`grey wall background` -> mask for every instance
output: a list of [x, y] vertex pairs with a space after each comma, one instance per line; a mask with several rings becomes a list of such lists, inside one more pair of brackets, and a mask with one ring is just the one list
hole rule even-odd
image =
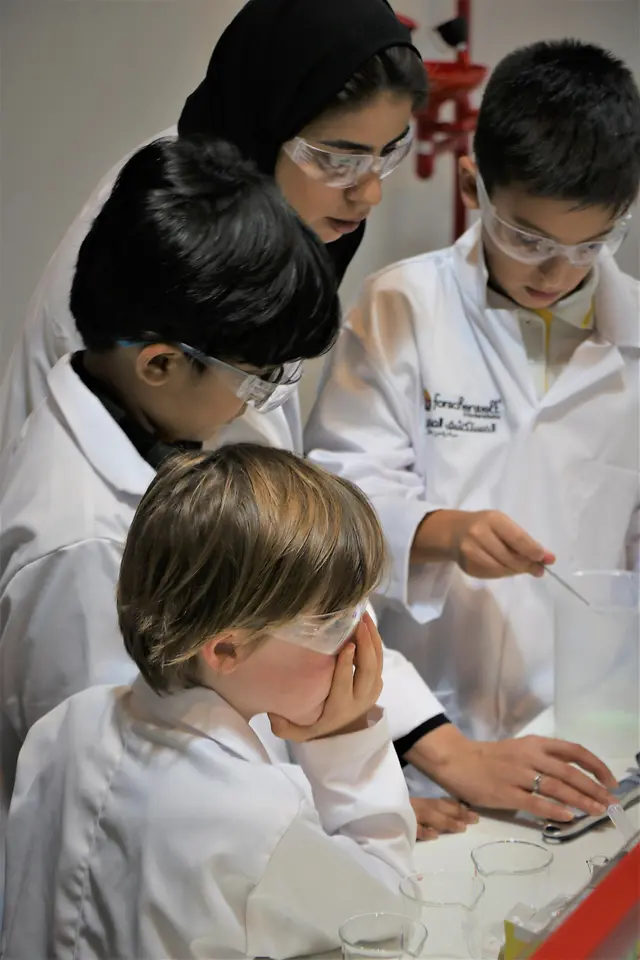
[[[201, 79], [217, 37], [242, 4], [241, 0], [0, 0], [0, 376], [25, 315], [28, 300], [50, 255], [96, 182], [123, 154], [145, 138], [174, 123], [185, 97]], [[640, 0], [473, 0], [473, 58], [491, 66], [514, 47], [538, 39], [572, 36], [602, 44], [627, 61], [640, 79]], [[415, 178], [411, 161], [387, 181], [384, 201], [372, 217], [366, 240], [345, 281], [342, 293], [347, 304], [356, 294], [363, 277], [389, 262], [450, 243], [453, 187], [451, 160], [444, 156], [433, 179], [422, 183]], [[423, 24], [416, 40], [426, 58], [443, 56], [432, 40], [429, 28], [453, 15], [454, 0], [395, 0], [395, 8]], [[619, 256], [624, 269], [640, 276], [640, 226], [637, 221]], [[307, 409], [314, 395], [319, 363], [309, 365], [303, 385], [303, 402]]]

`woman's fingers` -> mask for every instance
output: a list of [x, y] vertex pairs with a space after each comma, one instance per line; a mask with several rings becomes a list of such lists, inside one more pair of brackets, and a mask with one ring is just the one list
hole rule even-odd
[[557, 803], [540, 795], [523, 790], [519, 792], [519, 796], [514, 803], [514, 809], [518, 809], [531, 814], [538, 818], [546, 820], [554, 820], [564, 822], [569, 822], [575, 818], [573, 812], [564, 806]]
[[571, 806], [576, 807], [587, 813], [597, 815], [604, 813], [611, 800], [606, 789], [586, 775], [575, 768], [561, 761], [548, 758], [545, 764], [546, 773], [541, 784], [541, 792]]
[[551, 739], [542, 740], [547, 752], [569, 764], [574, 763], [592, 774], [609, 790], [615, 789], [618, 785], [616, 779], [610, 769], [596, 756], [584, 747], [567, 741]]

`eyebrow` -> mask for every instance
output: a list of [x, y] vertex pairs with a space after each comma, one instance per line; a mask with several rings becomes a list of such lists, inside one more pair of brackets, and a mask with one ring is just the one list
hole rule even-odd
[[[563, 243], [560, 240], [526, 219], [521, 217], [513, 217], [514, 224], [533, 233], [544, 237], [557, 243]], [[614, 228], [615, 224], [612, 224], [611, 226], [595, 235], [579, 242], [582, 243], [589, 243], [603, 238]]]
[[[349, 150], [353, 152], [372, 153], [375, 151], [375, 146], [368, 144], [364, 144], [352, 141], [340, 139], [333, 140], [317, 140], [323, 146], [338, 149]], [[410, 128], [408, 125], [403, 132], [384, 146], [381, 152], [393, 146], [399, 142], [406, 136]]]

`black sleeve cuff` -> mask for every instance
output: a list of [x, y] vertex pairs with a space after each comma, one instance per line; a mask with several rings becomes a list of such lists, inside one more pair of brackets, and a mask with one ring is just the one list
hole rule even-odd
[[444, 714], [439, 714], [429, 719], [409, 733], [402, 737], [394, 741], [394, 746], [402, 767], [407, 765], [404, 755], [422, 738], [440, 727], [451, 722]]

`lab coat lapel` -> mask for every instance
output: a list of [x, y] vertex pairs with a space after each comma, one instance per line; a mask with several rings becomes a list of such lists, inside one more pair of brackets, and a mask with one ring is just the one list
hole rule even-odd
[[594, 385], [610, 377], [621, 375], [625, 366], [623, 358], [617, 346], [602, 341], [596, 333], [593, 338], [588, 340], [577, 348], [570, 361], [540, 402], [541, 409], [551, 409], [571, 398], [591, 389]]
[[600, 276], [595, 298], [596, 329], [592, 337], [576, 350], [571, 360], [543, 399], [541, 408], [552, 408], [609, 378], [621, 375], [625, 369], [625, 361], [621, 350], [640, 347], [640, 286], [637, 281], [623, 274], [611, 256], [604, 255], [600, 264]]
[[454, 253], [455, 273], [467, 316], [471, 322], [472, 329], [498, 392], [502, 399], [507, 418], [513, 420], [512, 426], [516, 428], [515, 411], [522, 409], [523, 402], [533, 408], [538, 404], [534, 384], [529, 372], [527, 359], [516, 310], [489, 308], [487, 301], [487, 289], [488, 275], [482, 252], [480, 223], [476, 223], [456, 244]]

